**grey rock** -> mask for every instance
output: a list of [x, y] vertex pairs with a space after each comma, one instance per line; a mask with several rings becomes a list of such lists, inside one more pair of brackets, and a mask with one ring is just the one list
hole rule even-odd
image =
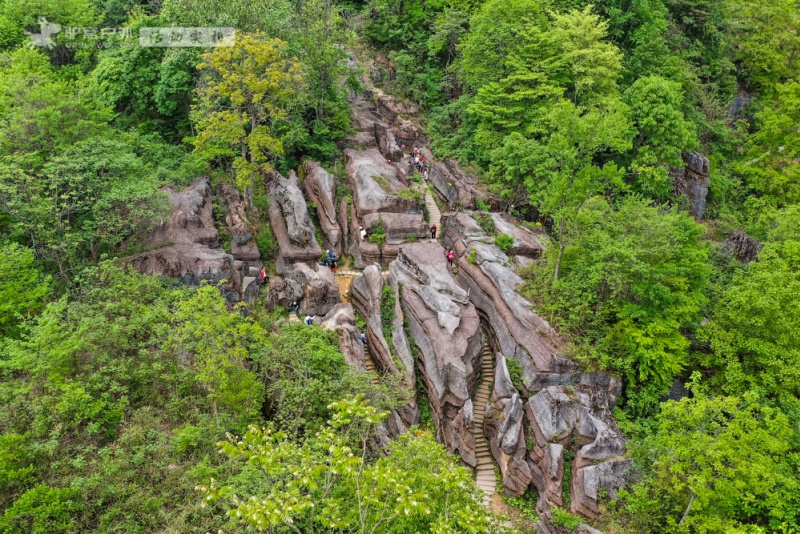
[[317, 213], [320, 226], [323, 235], [324, 247], [335, 252], [337, 256], [342, 256], [341, 240], [342, 236], [342, 229], [337, 219], [336, 206], [336, 184], [334, 176], [329, 173], [316, 162], [307, 161], [304, 165], [305, 177], [303, 181], [303, 186], [309, 200], [317, 205]]
[[269, 189], [270, 196], [269, 217], [272, 229], [279, 248], [279, 257], [276, 264], [279, 274], [291, 270], [293, 264], [300, 262], [316, 264], [322, 255], [322, 250], [316, 240], [314, 227], [308, 215], [306, 202], [300, 189], [297, 177], [293, 171], [288, 178], [284, 178], [274, 170], [268, 174], [271, 181]]
[[672, 169], [673, 187], [676, 196], [684, 196], [688, 202], [688, 209], [691, 215], [699, 220], [703, 217], [706, 207], [706, 199], [710, 185], [709, 160], [702, 155], [694, 151], [681, 153], [685, 164], [684, 168]]
[[238, 189], [230, 184], [220, 184], [217, 188], [217, 193], [224, 200], [226, 207], [225, 223], [232, 237], [231, 248], [231, 253], [236, 260], [249, 261], [258, 261], [260, 257], [259, 249], [253, 238], [253, 230], [249, 222], [246, 212], [244, 201]]
[[130, 264], [140, 273], [176, 278], [189, 285], [198, 285], [204, 281], [219, 286], [226, 299], [233, 302], [238, 301], [241, 293], [241, 281], [239, 272], [235, 268], [233, 257], [219, 247], [219, 234], [214, 224], [210, 182], [208, 178], [199, 178], [188, 187], [180, 191], [169, 188], [165, 189], [172, 204], [170, 217], [158, 225], [143, 242], [147, 251], [130, 260]]
[[[418, 211], [417, 201], [399, 198], [395, 193], [407, 187], [398, 177], [398, 169], [388, 163], [381, 153], [374, 149], [359, 151], [351, 149], [345, 149], [346, 168], [354, 196], [354, 202], [357, 214], [359, 219], [370, 213], [413, 213]], [[385, 189], [379, 182], [385, 183]]]

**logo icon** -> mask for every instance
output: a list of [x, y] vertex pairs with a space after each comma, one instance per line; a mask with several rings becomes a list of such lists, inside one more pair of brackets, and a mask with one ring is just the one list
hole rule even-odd
[[41, 33], [32, 34], [29, 32], [24, 32], [31, 37], [31, 42], [33, 46], [51, 48], [56, 45], [51, 37], [61, 31], [62, 27], [60, 24], [50, 22], [44, 17], [40, 17], [38, 21]]

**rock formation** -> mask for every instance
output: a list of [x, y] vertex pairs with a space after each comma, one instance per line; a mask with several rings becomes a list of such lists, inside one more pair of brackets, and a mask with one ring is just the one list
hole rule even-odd
[[407, 188], [407, 184], [399, 180], [397, 167], [389, 164], [381, 153], [375, 149], [360, 151], [345, 149], [346, 167], [354, 197], [354, 205], [359, 219], [368, 213], [413, 213], [419, 211], [417, 203], [414, 199], [404, 199], [397, 196], [398, 192]]
[[253, 231], [247, 216], [243, 199], [239, 191], [233, 184], [220, 184], [217, 188], [217, 194], [224, 200], [226, 209], [225, 222], [232, 239], [230, 244], [231, 248], [231, 253], [235, 260], [246, 262], [258, 262], [260, 258], [259, 249], [253, 238]]
[[534, 483], [551, 505], [561, 505], [561, 482], [563, 475], [564, 449], [569, 448], [576, 454], [572, 466], [571, 511], [593, 518], [598, 512], [597, 500], [602, 489], [612, 498], [624, 484], [624, 475], [629, 467], [631, 461], [623, 458], [625, 440], [617, 428], [610, 411], [609, 398], [605, 391], [593, 384], [576, 384], [572, 386], [551, 386], [544, 388], [529, 399], [525, 407], [535, 443], [529, 454]]
[[429, 150], [423, 150], [426, 160], [433, 163], [429, 166], [429, 179], [437, 192], [445, 201], [450, 209], [461, 208], [470, 209], [474, 208], [476, 199], [480, 199], [490, 206], [497, 204], [497, 201], [480, 187], [480, 182], [478, 178], [464, 171], [456, 161], [449, 159], [442, 161], [435, 161]]
[[279, 248], [279, 254], [276, 265], [279, 274], [291, 270], [294, 263], [303, 262], [312, 265], [317, 264], [322, 255], [322, 250], [316, 240], [315, 231], [308, 214], [306, 202], [300, 189], [297, 177], [293, 171], [287, 179], [283, 177], [278, 173], [273, 171], [268, 174], [270, 203], [269, 210], [269, 218], [271, 227]]
[[689, 212], [694, 218], [699, 220], [703, 217], [706, 207], [706, 198], [710, 184], [709, 162], [707, 158], [695, 151], [681, 153], [685, 166], [677, 169], [673, 168], [671, 172], [674, 181], [673, 186], [676, 196], [683, 196], [687, 199]]
[[753, 238], [742, 232], [737, 230], [729, 238], [725, 240], [724, 245], [730, 251], [732, 256], [743, 263], [748, 263], [756, 259], [761, 248], [761, 244]]
[[324, 316], [339, 302], [338, 285], [332, 272], [326, 267], [321, 267], [316, 265], [312, 267], [304, 263], [296, 263], [290, 270], [271, 278], [268, 293], [268, 305], [272, 310], [281, 307], [286, 307], [295, 300], [299, 303], [300, 313], [315, 316]]
[[527, 489], [532, 479], [532, 473], [527, 461], [526, 443], [523, 422], [523, 401], [519, 393], [513, 385], [507, 367], [505, 357], [500, 353], [496, 358], [494, 386], [484, 418], [484, 431], [489, 440], [491, 452], [503, 476], [504, 493], [511, 497], [521, 496]]
[[410, 397], [408, 404], [396, 409], [406, 427], [419, 423], [419, 410], [415, 396], [416, 382], [412, 354], [403, 326], [403, 315], [397, 299], [398, 288], [397, 284], [386, 284], [377, 266], [371, 265], [363, 270], [363, 275], [353, 281], [351, 288], [353, 306], [366, 321], [367, 348], [379, 372], [383, 375], [394, 375], [400, 377]]
[[496, 231], [500, 234], [508, 235], [514, 239], [514, 243], [508, 253], [509, 256], [521, 256], [534, 259], [540, 258], [546, 247], [546, 237], [544, 232], [534, 232], [514, 222], [510, 216], [504, 213], [492, 213], [491, 216]]
[[450, 451], [457, 452], [466, 464], [475, 466], [475, 440], [471, 428], [473, 420], [472, 398], [480, 370], [480, 356], [483, 340], [479, 317], [466, 292], [456, 284], [447, 267], [443, 252], [438, 243], [422, 242], [402, 245], [398, 257], [390, 266], [390, 271], [401, 287], [400, 298], [408, 330], [418, 350], [418, 368], [426, 390], [437, 432]]
[[[561, 505], [565, 448], [576, 454], [573, 466], [571, 493], [572, 511], [587, 516], [597, 513], [597, 497], [601, 488], [612, 495], [623, 482], [628, 463], [617, 458], [624, 453], [624, 439], [617, 429], [609, 409], [622, 389], [619, 379], [602, 373], [582, 373], [573, 362], [561, 356], [562, 342], [546, 321], [537, 315], [517, 291], [523, 280], [514, 272], [509, 258], [498, 249], [473, 218], [464, 213], [443, 215], [444, 245], [454, 247], [458, 258], [458, 283], [465, 288], [486, 324], [492, 345], [498, 353], [494, 388], [484, 421], [484, 426], [492, 454], [501, 470], [506, 495], [520, 495], [531, 481], [540, 496], [539, 510], [546, 525], [549, 507]], [[506, 358], [516, 361], [521, 369], [521, 392], [511, 383], [505, 362]], [[522, 415], [523, 404], [530, 425], [526, 427]], [[526, 454], [526, 443], [532, 440], [536, 445]]]
[[323, 245], [325, 249], [334, 251], [338, 257], [342, 255], [342, 229], [337, 219], [336, 206], [336, 179], [316, 162], [306, 162], [304, 166], [305, 176], [303, 182], [303, 186], [309, 201], [316, 204], [318, 218], [323, 237]]
[[341, 353], [343, 354], [348, 365], [362, 372], [366, 372], [364, 344], [361, 339], [361, 335], [356, 325], [354, 312], [351, 304], [347, 303], [338, 303], [323, 317], [314, 322], [319, 324], [325, 329], [337, 332], [340, 340], [339, 347]]
[[224, 280], [228, 282], [220, 286], [224, 296], [230, 301], [238, 301], [241, 297], [241, 278], [234, 266], [234, 258], [219, 246], [219, 233], [214, 224], [210, 182], [208, 178], [198, 178], [186, 189], [179, 191], [169, 188], [164, 189], [169, 194], [172, 205], [169, 219], [161, 222], [148, 237], [145, 243], [147, 251], [129, 261], [139, 273], [177, 278], [188, 284], [197, 285], [204, 281], [217, 285]]

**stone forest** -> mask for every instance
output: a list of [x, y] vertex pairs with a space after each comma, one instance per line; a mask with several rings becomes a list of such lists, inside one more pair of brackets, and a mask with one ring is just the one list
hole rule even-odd
[[40, 0], [0, 0], [0, 479], [0, 533], [114, 532], [434, 533], [794, 533], [800, 529], [800, 6], [796, 0], [472, 0]]

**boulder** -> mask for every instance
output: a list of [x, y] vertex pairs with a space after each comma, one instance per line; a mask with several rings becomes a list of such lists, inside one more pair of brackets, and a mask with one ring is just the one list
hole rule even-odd
[[[553, 465], [558, 451], [553, 445], [569, 448], [576, 455], [572, 466], [571, 511], [590, 517], [597, 513], [598, 489], [606, 489], [612, 496], [624, 483], [624, 474], [630, 463], [621, 458], [625, 449], [625, 439], [619, 431], [611, 413], [608, 393], [599, 387], [591, 384], [576, 384], [572, 386], [548, 386], [531, 397], [525, 406], [534, 443], [528, 454], [538, 492], [546, 495], [550, 504], [557, 506], [561, 504], [560, 482], [556, 483]], [[610, 463], [607, 467], [596, 469], [605, 463]]]
[[319, 163], [307, 161], [304, 166], [305, 176], [302, 184], [309, 201], [316, 204], [318, 218], [323, 237], [324, 248], [335, 252], [337, 257], [342, 255], [342, 247], [341, 243], [342, 229], [337, 219], [336, 206], [336, 186], [335, 177], [326, 171]]
[[730, 252], [733, 257], [739, 261], [746, 264], [756, 259], [762, 247], [760, 243], [756, 240], [743, 232], [736, 230], [729, 238], [725, 240], [724, 245]]
[[234, 257], [220, 248], [219, 235], [214, 223], [210, 182], [208, 178], [198, 178], [188, 187], [180, 191], [169, 188], [164, 188], [172, 204], [170, 217], [158, 225], [144, 241], [145, 252], [130, 260], [130, 264], [140, 273], [176, 278], [187, 284], [198, 285], [203, 281], [220, 286], [224, 296], [230, 301], [238, 301], [241, 293], [241, 278], [234, 264]]
[[258, 247], [254, 240], [254, 233], [247, 216], [244, 201], [238, 189], [233, 184], [220, 184], [217, 188], [217, 194], [225, 201], [226, 208], [225, 223], [232, 237], [231, 244], [231, 253], [236, 260], [254, 262], [260, 260], [260, 255]]
[[339, 303], [332, 308], [326, 315], [315, 322], [321, 325], [324, 329], [334, 331], [339, 335], [339, 350], [343, 354], [348, 365], [361, 372], [366, 372], [364, 344], [361, 339], [361, 334], [356, 325], [353, 307], [350, 303]]
[[306, 201], [300, 189], [297, 177], [292, 170], [289, 178], [285, 178], [275, 171], [271, 171], [268, 177], [271, 181], [269, 188], [270, 201], [269, 212], [269, 218], [271, 227], [279, 248], [279, 256], [276, 264], [279, 274], [291, 270], [291, 266], [298, 262], [304, 262], [316, 264], [322, 255], [322, 250], [316, 240], [315, 230], [307, 211]]
[[681, 153], [685, 165], [684, 167], [671, 170], [673, 181], [673, 188], [676, 195], [685, 197], [688, 202], [688, 209], [691, 215], [698, 220], [703, 217], [706, 207], [706, 199], [710, 184], [709, 162], [707, 158], [695, 151]]
[[400, 299], [408, 331], [418, 351], [417, 366], [430, 403], [434, 423], [443, 442], [451, 452], [457, 452], [466, 464], [475, 466], [475, 441], [470, 426], [473, 420], [472, 399], [480, 372], [480, 358], [483, 339], [478, 315], [467, 294], [454, 280], [447, 267], [442, 248], [437, 243], [417, 242], [401, 245], [397, 259], [390, 266], [390, 272], [401, 288]]
[[429, 226], [424, 220], [422, 213], [412, 214], [403, 214], [391, 213], [379, 214], [368, 214], [363, 217], [362, 224], [370, 235], [377, 226], [379, 220], [382, 220], [383, 229], [386, 237], [386, 242], [393, 245], [398, 245], [408, 241], [410, 236], [413, 240], [429, 238], [430, 232]]
[[[351, 291], [353, 305], [360, 315], [365, 319], [366, 325], [367, 348], [378, 371], [383, 375], [393, 375], [399, 378], [401, 383], [408, 394], [408, 403], [397, 408], [397, 413], [404, 426], [396, 428], [398, 432], [405, 431], [405, 427], [419, 424], [419, 410], [416, 399], [416, 376], [414, 370], [414, 363], [409, 342], [405, 335], [403, 310], [398, 299], [399, 287], [396, 280], [392, 279], [386, 284], [380, 271], [376, 265], [370, 265], [364, 269], [362, 276], [353, 280]], [[387, 317], [385, 310], [391, 310], [391, 318]]]
[[485, 414], [483, 431], [488, 438], [491, 452], [500, 469], [503, 480], [503, 488], [506, 496], [519, 497], [525, 492], [532, 480], [531, 470], [526, 460], [526, 444], [523, 421], [523, 400], [511, 381], [505, 359], [502, 354], [497, 354], [494, 385]]
[[403, 199], [395, 195], [399, 191], [406, 188], [406, 184], [399, 179], [397, 167], [388, 164], [382, 154], [374, 149], [358, 151], [347, 148], [344, 152], [347, 171], [354, 197], [354, 204], [359, 219], [370, 213], [414, 213], [418, 211], [418, 206], [416, 201], [412, 199]]
[[534, 259], [539, 259], [546, 247], [546, 237], [544, 232], [534, 232], [516, 223], [510, 215], [503, 213], [492, 213], [491, 215], [496, 231], [500, 234], [504, 234], [508, 235], [514, 239], [514, 243], [508, 254], [511, 256], [522, 256]]

